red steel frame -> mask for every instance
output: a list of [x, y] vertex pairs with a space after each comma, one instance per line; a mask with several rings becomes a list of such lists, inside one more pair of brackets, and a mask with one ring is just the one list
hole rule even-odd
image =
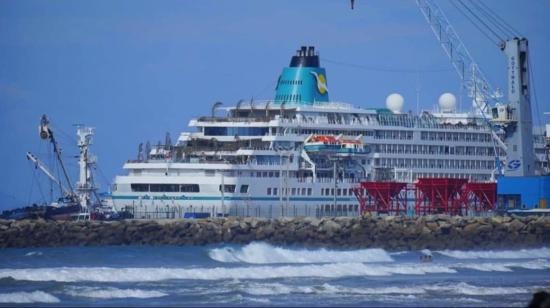
[[417, 215], [441, 214], [456, 215], [464, 214], [464, 206], [463, 187], [469, 181], [465, 179], [436, 178], [419, 178], [416, 184], [416, 195], [415, 210]]
[[496, 183], [482, 183], [470, 182], [466, 179], [442, 178], [419, 178], [415, 184], [408, 185], [400, 182], [363, 182], [353, 190], [359, 202], [361, 213], [370, 212], [385, 213], [389, 215], [398, 215], [407, 213], [407, 199], [408, 191], [415, 190], [414, 206], [416, 215], [444, 214], [449, 215], [467, 215], [469, 211], [479, 212], [486, 212], [495, 209], [496, 199]]
[[467, 207], [467, 210], [473, 210], [476, 212], [485, 212], [494, 210], [496, 205], [497, 188], [496, 183], [480, 183], [470, 182], [465, 185], [465, 189], [464, 194], [465, 201], [464, 202]]
[[[362, 182], [359, 188], [356, 188], [354, 191], [360, 203], [361, 213], [366, 212], [372, 212], [385, 213], [391, 215], [396, 215], [405, 214], [407, 210], [406, 190], [402, 189], [408, 185], [406, 183], [392, 182]], [[366, 194], [363, 193], [364, 190]]]

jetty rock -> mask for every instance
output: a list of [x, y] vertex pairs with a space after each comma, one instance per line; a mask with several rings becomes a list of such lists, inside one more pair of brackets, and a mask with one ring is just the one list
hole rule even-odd
[[381, 248], [391, 250], [412, 249], [468, 249], [523, 248], [550, 245], [550, 217], [455, 217], [438, 215], [412, 218], [404, 217], [328, 217], [318, 218], [302, 217], [271, 219], [247, 217], [211, 218], [205, 219], [150, 220], [94, 221], [0, 220], [0, 247], [5, 248], [74, 246], [125, 245], [201, 245], [217, 243], [249, 243], [255, 241], [263, 241], [275, 244], [298, 244], [317, 247], [352, 248]]

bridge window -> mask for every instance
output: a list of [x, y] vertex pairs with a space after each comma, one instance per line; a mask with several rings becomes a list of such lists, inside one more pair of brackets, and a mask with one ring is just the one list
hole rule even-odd
[[204, 127], [204, 136], [233, 136], [237, 135], [242, 136], [262, 136], [268, 133], [268, 127]]
[[148, 192], [149, 190], [149, 184], [131, 184], [131, 188], [132, 192]]
[[134, 192], [199, 192], [199, 184], [131, 184], [131, 190]]
[[198, 184], [180, 184], [180, 192], [198, 192], [200, 191], [199, 186]]
[[[228, 184], [224, 185], [223, 184], [224, 188], [224, 192], [227, 193], [234, 193], [236, 188], [236, 185], [226, 185]], [[219, 186], [219, 191], [221, 192], [222, 190], [222, 185]]]

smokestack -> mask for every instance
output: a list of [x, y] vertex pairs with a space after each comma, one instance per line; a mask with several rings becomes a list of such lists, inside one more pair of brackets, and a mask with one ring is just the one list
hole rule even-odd
[[304, 57], [306, 56], [307, 48], [306, 46], [301, 46], [301, 56]]

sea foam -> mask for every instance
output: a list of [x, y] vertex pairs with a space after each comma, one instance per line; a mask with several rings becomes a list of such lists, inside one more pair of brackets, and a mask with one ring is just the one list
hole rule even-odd
[[510, 250], [495, 251], [491, 250], [483, 251], [471, 251], [449, 250], [437, 251], [437, 253], [453, 258], [458, 259], [529, 259], [550, 258], [550, 248], [544, 247], [545, 248], [532, 249]]
[[216, 248], [209, 251], [209, 257], [214, 260], [225, 263], [232, 263], [241, 262], [253, 264], [297, 263], [336, 263], [359, 262], [363, 263], [382, 262], [392, 262], [394, 261], [388, 253], [382, 249], [371, 249], [351, 250], [347, 251], [337, 250], [317, 249], [313, 250], [301, 249], [291, 249], [273, 246], [266, 243], [251, 243], [238, 249], [234, 249], [230, 247]]
[[48, 293], [41, 291], [34, 291], [32, 292], [20, 292], [4, 293], [0, 293], [0, 303], [15, 303], [19, 304], [38, 303], [59, 303], [60, 301], [58, 298]]
[[359, 263], [355, 262], [319, 264], [279, 264], [227, 267], [168, 268], [160, 267], [141, 268], [137, 267], [125, 268], [99, 267], [68, 267], [48, 268], [0, 269], [0, 278], [12, 278], [16, 280], [74, 282], [82, 281], [105, 282], [129, 282], [175, 280], [216, 280], [249, 279], [253, 280], [306, 277], [330, 278], [370, 276], [415, 275], [437, 274], [442, 273], [452, 274], [461, 269], [490, 272], [511, 272], [518, 268], [533, 270], [550, 269], [550, 263], [544, 259], [539, 260], [508, 262], [462, 263], [441, 263], [435, 262], [418, 263], [414, 262], [402, 263]]
[[540, 286], [514, 287], [497, 287], [477, 286], [462, 282], [458, 283], [452, 283], [433, 285], [422, 284], [420, 285], [377, 287], [350, 287], [325, 283], [321, 285], [301, 286], [292, 286], [279, 283], [252, 283], [245, 286], [244, 292], [253, 295], [261, 295], [266, 296], [275, 295], [298, 294], [317, 294], [321, 295], [325, 294], [352, 295], [421, 295], [430, 292], [471, 296], [489, 296], [507, 294], [527, 294], [543, 287]]
[[66, 291], [66, 294], [76, 297], [100, 298], [103, 299], [130, 298], [154, 298], [167, 296], [169, 294], [154, 290], [128, 289], [122, 289], [111, 287], [106, 288], [88, 287], [79, 287], [77, 288], [73, 288]]
[[26, 252], [25, 256], [42, 256], [43, 254], [42, 252], [38, 251], [32, 251], [27, 253]]
[[223, 268], [225, 267], [209, 268], [126, 268], [92, 267], [83, 268], [75, 267], [17, 269], [0, 269], [0, 278], [10, 277], [17, 280], [75, 282], [82, 281], [113, 282], [157, 281], [179, 279], [204, 280], [249, 279], [269, 279], [303, 277], [313, 277], [330, 278], [364, 276], [390, 276], [395, 274], [414, 275], [424, 275], [430, 273], [456, 273], [454, 269], [444, 266], [433, 264], [406, 264], [402, 265], [392, 264], [338, 263], [332, 264], [294, 265], [260, 266]]

